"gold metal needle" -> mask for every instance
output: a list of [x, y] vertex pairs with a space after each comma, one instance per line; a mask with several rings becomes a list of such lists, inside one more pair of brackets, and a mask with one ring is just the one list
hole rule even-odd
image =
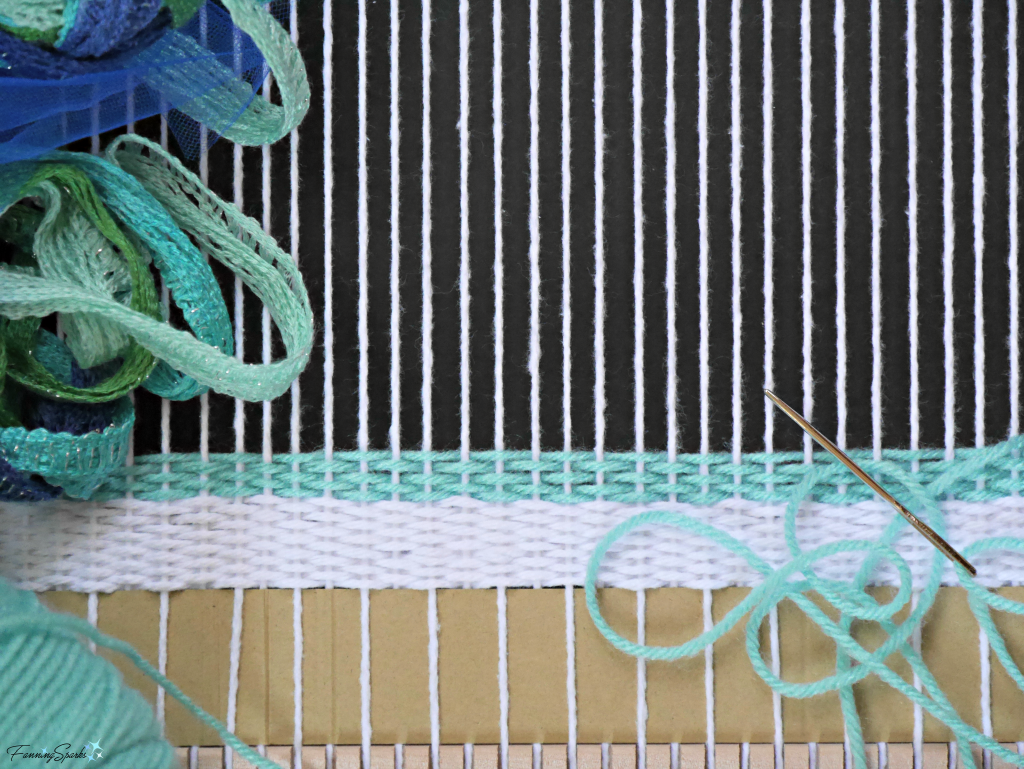
[[913, 527], [950, 560], [964, 567], [972, 576], [976, 576], [976, 569], [958, 552], [931, 528], [906, 508], [876, 482], [845, 453], [814, 427], [801, 415], [772, 392], [766, 388], [764, 392], [767, 397], [816, 441], [847, 467], [862, 481], [900, 513]]

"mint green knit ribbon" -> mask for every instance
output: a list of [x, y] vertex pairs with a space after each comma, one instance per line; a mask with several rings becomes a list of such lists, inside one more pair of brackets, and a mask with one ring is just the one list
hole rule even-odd
[[[184, 313], [190, 323], [207, 316], [214, 345], [134, 307], [102, 286], [88, 284], [72, 276], [0, 265], [0, 314], [14, 321], [57, 313], [92, 316], [125, 335], [167, 365], [154, 373], [163, 377], [158, 393], [177, 388], [176, 371], [213, 390], [249, 401], [269, 400], [283, 393], [306, 365], [313, 343], [312, 310], [296, 263], [253, 220], [209, 191], [194, 174], [154, 143], [130, 134], [114, 141], [107, 150], [107, 163], [75, 153], [52, 153], [40, 162], [69, 162], [91, 173], [110, 206], [131, 223], [135, 235], [147, 246], [161, 273], [170, 272], [172, 293], [179, 306], [214, 309], [209, 315]], [[223, 299], [199, 253], [225, 264], [265, 305], [279, 330], [287, 353], [284, 359], [268, 364], [246, 364], [232, 354]], [[36, 162], [5, 165], [0, 173], [0, 212], [13, 203], [34, 179]], [[156, 201], [147, 208], [133, 210], [126, 196], [135, 185], [142, 201]], [[67, 258], [85, 258], [84, 250], [78, 247]], [[184, 397], [191, 397], [197, 391], [187, 388]], [[188, 235], [198, 244], [198, 252], [188, 241]], [[198, 268], [191, 274], [182, 268]]]
[[[25, 475], [40, 475], [72, 496], [87, 498], [124, 463], [133, 416], [127, 399], [118, 408], [114, 422], [101, 432], [77, 436], [22, 429], [6, 378], [45, 398], [93, 404], [122, 398], [140, 384], [162, 397], [183, 400], [212, 389], [247, 400], [269, 400], [283, 393], [306, 365], [313, 344], [313, 320], [308, 298], [296, 264], [257, 223], [211, 193], [199, 179], [157, 145], [132, 135], [112, 142], [106, 160], [79, 153], [55, 152], [41, 159], [0, 165], [0, 235], [16, 247], [12, 264], [0, 264], [0, 456]], [[230, 320], [218, 285], [207, 260], [213, 258], [228, 267], [265, 304], [283, 339], [287, 356], [269, 364], [246, 364], [234, 356]], [[93, 387], [78, 388], [56, 373], [37, 334], [41, 318], [58, 312], [67, 332], [66, 347], [86, 369], [119, 357], [124, 361], [114, 374]], [[173, 328], [162, 315], [149, 265], [152, 260], [191, 331]], [[42, 205], [42, 212], [17, 202], [27, 197]]]
[[[792, 488], [784, 520], [785, 538], [792, 560], [776, 569], [734, 536], [688, 515], [667, 511], [647, 512], [631, 517], [611, 530], [598, 544], [588, 564], [585, 585], [587, 607], [597, 628], [612, 645], [629, 655], [652, 660], [671, 660], [699, 655], [749, 614], [746, 627], [746, 650], [756, 672], [775, 691], [785, 697], [806, 698], [837, 690], [856, 769], [867, 769], [863, 733], [851, 685], [873, 674], [950, 728], [956, 738], [961, 757], [967, 769], [977, 769], [968, 745], [976, 744], [1009, 763], [1024, 767], [1024, 757], [1006, 748], [963, 721], [910, 641], [913, 631], [919, 626], [935, 600], [947, 560], [935, 552], [928, 578], [916, 605], [902, 623], [893, 618], [910, 603], [913, 587], [909, 566], [892, 545], [907, 523], [897, 514], [876, 541], [843, 539], [805, 552], [797, 540], [796, 519], [799, 506], [818, 481], [819, 466], [809, 466], [801, 482]], [[693, 639], [676, 646], [650, 646], [629, 641], [609, 625], [601, 613], [596, 587], [601, 563], [613, 544], [637, 529], [654, 525], [670, 526], [697, 535], [742, 558], [763, 577], [763, 582], [714, 626]], [[793, 602], [837, 644], [836, 674], [810, 683], [789, 682], [774, 674], [761, 652], [761, 627], [768, 614], [785, 599]], [[916, 513], [924, 517], [939, 534], [945, 536], [944, 518], [937, 501], [960, 481], [970, 477], [973, 463], [964, 461], [926, 486], [906, 468], [878, 462], [873, 470], [885, 486], [902, 489], [897, 495]], [[1024, 605], [986, 590], [960, 566], [953, 565], [958, 579], [966, 590], [972, 612], [989, 639], [995, 655], [1017, 686], [1024, 692], [1024, 675], [1009, 654], [1004, 640], [991, 616], [991, 608], [1024, 616]], [[864, 561], [852, 582], [821, 578], [813, 570], [817, 562], [836, 555], [863, 553]], [[899, 576], [899, 591], [889, 603], [879, 603], [864, 587], [880, 561], [894, 565]], [[976, 541], [962, 551], [968, 559], [998, 550], [1024, 553], [1024, 538], [994, 537]], [[854, 620], [878, 622], [889, 638], [872, 652], [853, 639], [850, 629]], [[884, 663], [894, 651], [905, 657], [924, 688], [920, 692]], [[811, 591], [819, 594], [841, 615], [837, 622], [810, 599]], [[1009, 451], [1006, 444], [993, 448], [993, 453]]]

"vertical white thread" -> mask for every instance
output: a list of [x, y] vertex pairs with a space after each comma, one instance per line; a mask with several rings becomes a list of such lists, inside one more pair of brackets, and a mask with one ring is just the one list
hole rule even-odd
[[[541, 438], [540, 423], [540, 359], [541, 355], [539, 306], [540, 300], [540, 273], [539, 269], [540, 247], [539, 171], [539, 61], [538, 0], [530, 0], [530, 35], [529, 52], [530, 106], [530, 133], [529, 166], [530, 170], [529, 221], [530, 315], [529, 348], [531, 445], [532, 455], [535, 461], [540, 459]], [[533, 471], [533, 479], [535, 486], [540, 484], [540, 471]]]
[[[295, 263], [299, 263], [299, 187], [300, 183], [298, 154], [299, 150], [299, 137], [298, 128], [294, 128], [289, 135], [289, 173], [290, 181], [289, 224], [290, 255]], [[290, 449], [293, 454], [298, 454], [300, 450], [301, 405], [300, 382], [298, 376], [291, 384]], [[293, 45], [298, 46], [298, 2], [291, 2], [289, 10], [290, 35]], [[293, 464], [293, 471], [298, 472], [298, 466]]]
[[[571, 155], [570, 92], [571, 82], [570, 17], [569, 0], [561, 0], [560, 33], [561, 61], [561, 164], [562, 218], [562, 352], [563, 396], [563, 450], [568, 454], [572, 448], [571, 384], [571, 252], [570, 248], [571, 236], [570, 204], [571, 190]], [[568, 473], [572, 467], [567, 459], [563, 469]], [[564, 488], [566, 493], [571, 493], [571, 485], [567, 482]], [[570, 761], [575, 764], [575, 755], [570, 751]]]
[[1008, 115], [1009, 221], [1009, 319], [1010, 331], [1009, 348], [1010, 422], [1009, 429], [1010, 435], [1018, 435], [1020, 422], [1019, 411], [1020, 381], [1019, 265], [1018, 261], [1019, 247], [1018, 200], [1019, 189], [1018, 176], [1018, 152], [1019, 136], [1018, 113], [1017, 14], [1017, 0], [1008, 0], [1008, 27], [1007, 36], [1008, 58]]
[[985, 443], [985, 349], [983, 292], [984, 220], [984, 203], [985, 187], [984, 164], [983, 91], [983, 4], [976, 1], [973, 5], [972, 20], [973, 67], [972, 77], [973, 133], [974, 166], [973, 171], [973, 213], [975, 270], [974, 281], [974, 357], [975, 412], [975, 446], [982, 447]]
[[[775, 767], [783, 767], [783, 736], [782, 705], [781, 696], [778, 691], [773, 690], [772, 699], [774, 730], [774, 739]], [[771, 608], [769, 616], [770, 647], [771, 659], [771, 668], [774, 675], [779, 678], [781, 670], [779, 625], [777, 605]]]
[[[921, 769], [923, 765], [923, 709], [920, 704], [914, 703], [913, 745], [915, 762], [915, 769]], [[921, 650], [921, 629], [920, 624], [913, 629], [911, 640], [913, 649], [919, 654]], [[920, 595], [916, 591], [911, 594], [911, 611], [916, 610]], [[920, 692], [923, 688], [922, 682], [916, 672], [913, 675], [913, 686]]]
[[908, 88], [906, 129], [908, 144], [908, 212], [909, 330], [910, 378], [910, 449], [917, 450], [920, 444], [920, 413], [918, 273], [919, 244], [918, 240], [917, 135], [917, 81], [916, 0], [907, 0], [907, 36], [906, 73]]
[[[169, 594], [166, 590], [160, 592], [158, 647], [158, 669], [161, 675], [167, 676], [167, 667], [169, 608]], [[165, 689], [161, 686], [157, 686], [156, 717], [161, 726], [161, 732], [165, 724]]]
[[[813, 420], [814, 392], [812, 349], [812, 261], [811, 194], [812, 190], [811, 147], [812, 112], [811, 89], [812, 70], [811, 65], [811, 21], [810, 0], [801, 0], [801, 141], [802, 145], [801, 160], [802, 203], [801, 212], [803, 230], [802, 257], [802, 346], [803, 368], [802, 384], [803, 396], [803, 413], [806, 419]], [[805, 463], [812, 462], [813, 445], [810, 435], [805, 433], [802, 438]]]
[[[989, 643], [986, 632], [982, 629], [979, 634], [980, 682], [980, 703], [982, 730], [986, 736], [993, 737], [991, 684], [991, 663]], [[992, 752], [986, 748], [983, 755], [983, 769], [991, 769], [992, 763]]]
[[370, 652], [370, 593], [368, 588], [364, 587], [360, 589], [360, 644], [361, 648], [360, 671], [361, 725], [361, 737], [362, 767], [370, 767], [370, 748], [372, 740], [371, 705]]
[[[594, 168], [595, 204], [594, 234], [595, 274], [594, 280], [595, 294], [594, 324], [595, 396], [595, 456], [600, 461], [604, 459], [605, 426], [605, 399], [604, 318], [605, 312], [604, 289], [604, 157], [605, 148], [604, 113], [603, 0], [594, 0], [594, 46], [595, 50], [594, 83], [594, 128], [595, 150]], [[598, 471], [597, 484], [603, 483], [603, 472]]]
[[841, 448], [846, 448], [847, 412], [847, 383], [845, 249], [846, 209], [845, 190], [845, 0], [836, 0], [834, 26], [836, 69], [835, 106], [836, 122], [836, 224], [837, 358], [836, 394], [837, 402], [837, 445]]
[[942, 58], [943, 62], [943, 270], [944, 321], [943, 326], [945, 384], [944, 393], [944, 442], [946, 459], [952, 460], [954, 452], [955, 428], [955, 396], [954, 385], [955, 353], [953, 343], [953, 265], [955, 228], [953, 208], [952, 129], [952, 54], [951, 49], [952, 35], [951, 0], [943, 0]]
[[732, 247], [731, 257], [732, 283], [732, 455], [734, 464], [740, 464], [742, 451], [742, 363], [741, 356], [742, 336], [741, 275], [742, 246], [741, 241], [741, 171], [742, 157], [740, 73], [740, 18], [741, 0], [732, 0], [730, 32], [731, 59], [730, 64], [731, 128], [731, 156], [730, 163], [731, 197]]
[[[646, 729], [648, 716], [646, 698], [647, 688], [646, 661], [642, 656], [638, 656], [636, 661], [637, 669], [637, 700], [636, 704], [637, 754], [637, 763], [638, 769], [646, 769], [646, 756], [647, 740]], [[637, 612], [637, 643], [641, 645], [646, 644], [646, 594], [644, 589], [639, 589], [636, 596]]]
[[[492, 13], [493, 75], [492, 108], [493, 124], [494, 200], [494, 288], [495, 296], [494, 319], [495, 351], [495, 398], [494, 403], [495, 449], [501, 452], [504, 448], [504, 400], [503, 377], [504, 351], [504, 332], [503, 235], [503, 175], [502, 50], [502, 13], [501, 0], [495, 0]], [[499, 473], [502, 464], [499, 460]]]
[[[262, 226], [265, 233], [271, 234], [271, 200], [272, 168], [271, 149], [269, 144], [263, 144], [261, 148], [262, 160]], [[262, 403], [262, 445], [263, 461], [270, 464], [273, 460], [272, 433], [272, 402], [265, 399]], [[266, 365], [271, 362], [271, 320], [268, 308], [264, 305], [261, 311], [261, 322], [262, 362]], [[272, 75], [268, 75], [263, 86], [265, 99], [271, 99]], [[272, 493], [267, 475], [264, 493], [268, 494]]]
[[[161, 398], [160, 422], [161, 454], [167, 455], [170, 451], [170, 399]], [[160, 143], [162, 149], [167, 150], [169, 141], [166, 105], [161, 99], [160, 130]], [[165, 313], [169, 313], [169, 307], [170, 299], [168, 286], [161, 279], [161, 300]], [[158, 687], [158, 705], [162, 710], [163, 704], [164, 690]], [[166, 462], [162, 466], [162, 470], [165, 474], [170, 472], [170, 464]], [[161, 487], [167, 491], [170, 487], [169, 482], [165, 482]]]
[[[639, 455], [645, 451], [644, 431], [645, 419], [644, 372], [644, 299], [643, 180], [643, 132], [642, 111], [643, 101], [642, 78], [643, 69], [642, 44], [642, 2], [633, 3], [631, 52], [632, 57], [633, 147], [634, 286], [634, 354], [635, 450]], [[637, 473], [643, 473], [643, 462], [638, 462]]]
[[[166, 455], [170, 454], [171, 431], [171, 424], [170, 420], [171, 410], [170, 400], [165, 398], [161, 398], [160, 437], [161, 435], [160, 450], [161, 454]], [[161, 280], [161, 300], [165, 309], [169, 307], [169, 290], [167, 285]], [[170, 462], [163, 462], [162, 469], [164, 473], [170, 473]], [[164, 491], [169, 489], [169, 483], [165, 482], [163, 486]]]
[[[238, 688], [239, 684], [239, 676], [244, 592], [242, 588], [235, 588], [233, 592], [233, 603], [230, 644], [229, 649], [229, 681], [226, 724], [228, 731], [234, 733], [236, 726]], [[227, 744], [224, 749], [224, 759], [226, 769], [233, 769], [233, 749]]]
[[[804, 227], [803, 278], [804, 342], [803, 352], [804, 358], [804, 417], [812, 421], [814, 414], [814, 393], [813, 362], [811, 358], [811, 331], [815, 322], [811, 312], [811, 141], [811, 0], [800, 0], [800, 92], [801, 114], [800, 136], [801, 140], [800, 171], [803, 195], [800, 212]], [[811, 436], [804, 433], [804, 462], [811, 464], [813, 453]]]
[[[470, 446], [470, 349], [469, 345], [470, 321], [469, 180], [469, 49], [469, 0], [460, 0], [459, 9], [460, 27], [459, 78], [460, 108], [459, 113], [460, 169], [460, 270], [459, 285], [460, 307], [460, 386], [461, 390], [460, 417], [460, 445], [462, 461], [468, 461]], [[463, 477], [464, 483], [468, 483], [468, 477]]]
[[[132, 77], [128, 76], [127, 80], [128, 84], [127, 102], [126, 106], [127, 112], [127, 134], [135, 133], [135, 88]], [[134, 423], [129, 430], [125, 467], [133, 467], [135, 463], [135, 428]], [[136, 399], [135, 392], [130, 392], [129, 397], [133, 410], [136, 406]], [[126, 499], [134, 499], [134, 493], [130, 490], [126, 492]], [[61, 319], [58, 315], [58, 325]]]
[[[127, 133], [131, 134], [135, 132], [135, 85], [130, 74], [127, 78], [128, 87], [126, 108], [127, 114]], [[129, 430], [125, 467], [131, 467], [135, 466], [135, 428], [134, 423]], [[136, 393], [130, 392], [129, 397], [133, 410], [136, 406]], [[134, 499], [134, 493], [129, 489], [125, 495], [127, 499]], [[61, 318], [58, 314], [58, 337], [62, 335], [62, 330], [59, 326]]]
[[303, 680], [302, 669], [304, 642], [302, 622], [302, 590], [298, 588], [293, 588], [293, 636], [294, 640], [293, 657], [293, 685], [294, 689], [293, 710], [294, 731], [293, 736], [293, 769], [301, 769], [303, 712]]
[[881, 167], [880, 72], [879, 35], [880, 13], [879, 0], [872, 0], [870, 11], [870, 37], [871, 79], [870, 91], [871, 179], [871, 300], [872, 338], [872, 376], [871, 393], [872, 415], [872, 444], [874, 459], [881, 459], [882, 435], [882, 350], [881, 339], [882, 317], [881, 290], [881, 212], [880, 173]]
[[698, 111], [697, 121], [698, 143], [698, 219], [699, 241], [698, 261], [699, 321], [699, 348], [698, 355], [700, 411], [700, 454], [707, 454], [709, 450], [709, 386], [710, 382], [709, 359], [708, 274], [709, 245], [707, 199], [708, 195], [708, 131], [707, 124], [708, 90], [706, 0], [698, 0], [697, 8], [698, 18]]
[[[243, 283], [240, 276], [236, 275], [234, 279], [233, 309], [235, 357], [240, 361], [244, 359], [244, 294]], [[243, 186], [244, 170], [243, 147], [238, 144], [233, 144], [232, 151], [233, 180], [232, 187], [234, 205], [241, 211], [244, 205], [244, 190]], [[235, 398], [233, 427], [235, 436], [235, 453], [244, 453], [244, 434], [245, 430], [244, 399]], [[233, 32], [233, 59], [235, 72], [240, 75], [242, 66], [241, 31], [236, 28]], [[244, 469], [244, 464], [238, 463], [235, 468], [241, 473]]]
[[[676, 321], [677, 223], [676, 219], [677, 191], [676, 171], [677, 163], [675, 71], [675, 27], [674, 0], [666, 0], [666, 108], [665, 115], [666, 177], [665, 199], [666, 213], [666, 277], [667, 375], [666, 397], [667, 413], [667, 448], [669, 462], [675, 462], [678, 445], [677, 380], [677, 338]], [[674, 473], [670, 478], [670, 483], [675, 481]]]
[[[399, 17], [398, 0], [390, 1], [390, 120], [389, 133], [390, 155], [390, 240], [391, 250], [390, 273], [390, 402], [391, 418], [389, 430], [389, 439], [393, 458], [398, 459], [401, 450], [400, 433], [401, 405], [400, 374], [400, 284], [399, 280], [400, 258], [400, 169], [399, 146], [400, 135], [399, 108]], [[393, 481], [398, 482], [397, 471], [393, 476]]]
[[[240, 277], [236, 274], [234, 282], [234, 333], [235, 357], [241, 361], [244, 357], [244, 293], [243, 284]], [[242, 146], [235, 144], [233, 148], [233, 201], [235, 206], [243, 211], [244, 199], [243, 177], [244, 173]], [[245, 450], [245, 429], [244, 400], [235, 397], [234, 404], [234, 415], [235, 451], [242, 454]], [[245, 468], [240, 462], [236, 469], [241, 471]]]
[[[367, 68], [366, 33], [367, 29], [366, 0], [358, 0], [358, 38], [357, 42], [358, 56], [358, 206], [357, 210], [358, 230], [358, 346], [359, 350], [358, 377], [358, 427], [357, 444], [361, 452], [368, 451], [368, 412], [369, 406], [368, 383], [368, 281], [367, 268], [369, 239], [368, 206], [367, 133]], [[361, 462], [361, 471], [366, 472], [366, 459]]]
[[[98, 594], [94, 590], [88, 593], [87, 604], [87, 621], [94, 627], [98, 627]], [[89, 640], [89, 647], [91, 651], [95, 653], [96, 649], [95, 642]]]
[[[677, 341], [676, 317], [677, 249], [677, 224], [676, 220], [677, 190], [676, 172], [677, 164], [675, 74], [675, 32], [674, 0], [666, 0], [666, 103], [665, 118], [666, 172], [665, 202], [666, 210], [666, 276], [665, 280], [666, 300], [667, 352], [666, 402], [667, 408], [667, 452], [669, 463], [676, 460], [678, 446]], [[673, 472], [669, 476], [669, 484], [675, 484], [677, 476]], [[669, 496], [670, 501], [676, 502], [676, 494], [673, 490]]]
[[[707, 765], [708, 769], [715, 769], [715, 709], [714, 686], [713, 646], [710, 644], [704, 648], [704, 656], [706, 723], [706, 739]], [[713, 596], [710, 588], [704, 588], [702, 606], [703, 628], [704, 632], [708, 632], [713, 628], [712, 605]]]
[[[209, 393], [205, 392], [200, 395], [200, 455], [203, 462], [209, 462]], [[204, 186], [208, 186], [209, 172], [209, 135], [205, 125], [200, 124], [198, 128], [199, 132], [199, 173], [200, 179]], [[200, 42], [204, 47], [207, 43], [208, 31], [208, 11], [205, 4], [198, 10]], [[98, 152], [98, 141], [95, 148]], [[207, 495], [204, 489], [202, 495]]]
[[[763, 0], [763, 86], [762, 109], [763, 147], [763, 180], [764, 282], [764, 385], [768, 389], [774, 388], [774, 227], [773, 160], [773, 95], [772, 28], [772, 0]], [[766, 398], [764, 402], [765, 418], [765, 452], [774, 452], [774, 407]]]
[[507, 595], [505, 587], [499, 586], [497, 590], [498, 638], [498, 662], [500, 751], [499, 758], [499, 765], [501, 769], [508, 769], [509, 725], [508, 650], [507, 623]]
[[[426, 453], [432, 449], [432, 384], [433, 362], [432, 333], [433, 308], [432, 303], [432, 247], [431, 243], [432, 225], [431, 132], [431, 51], [430, 47], [431, 27], [431, 0], [425, 0], [422, 5], [421, 28], [422, 104], [422, 284], [422, 385], [421, 390], [423, 437], [422, 448]], [[430, 473], [430, 462], [425, 462], [425, 472]]]
[[566, 686], [567, 690], [568, 718], [568, 769], [576, 769], [576, 760], [578, 732], [576, 679], [575, 675], [576, 661], [574, 591], [574, 585], [566, 584], [565, 589], [566, 656], [567, 670]]
[[324, 142], [323, 146], [324, 168], [324, 329], [324, 455], [327, 462], [332, 461], [334, 429], [333, 422], [334, 408], [333, 375], [334, 371], [333, 348], [334, 337], [333, 324], [333, 192], [334, 184], [332, 127], [333, 123], [333, 33], [332, 0], [323, 0], [323, 25], [324, 41], [323, 45], [324, 119]]
[[428, 602], [427, 618], [428, 622], [428, 657], [429, 679], [428, 677], [432, 767], [439, 767], [440, 725], [439, 700], [439, 682], [438, 675], [439, 649], [438, 645], [439, 637], [437, 598], [437, 588], [430, 587], [427, 594]]
[[[209, 462], [209, 393], [205, 392], [200, 395], [200, 455], [203, 462]], [[208, 138], [206, 127], [200, 124], [199, 129], [200, 152], [199, 159], [199, 173], [200, 179], [204, 186], [208, 186], [209, 174]], [[206, 33], [206, 10], [205, 5], [200, 11], [200, 29], [201, 39], [205, 39]], [[205, 489], [201, 494], [206, 494]]]

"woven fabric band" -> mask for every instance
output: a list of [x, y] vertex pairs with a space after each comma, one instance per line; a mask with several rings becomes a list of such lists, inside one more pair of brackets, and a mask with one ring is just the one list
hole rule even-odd
[[[198, 454], [155, 454], [135, 457], [135, 465], [119, 469], [97, 493], [98, 500], [132, 495], [139, 500], [179, 500], [198, 496], [243, 497], [267, 493], [286, 498], [312, 498], [326, 495], [356, 501], [400, 500], [427, 503], [461, 495], [495, 504], [535, 499], [567, 504], [604, 500], [626, 503], [681, 502], [709, 506], [728, 499], [743, 499], [769, 504], [786, 502], [811, 467], [818, 473], [810, 497], [831, 505], [848, 505], [873, 498], [872, 492], [835, 461], [821, 453], [812, 465], [805, 464], [802, 452], [746, 454], [737, 465], [730, 454], [683, 454], [671, 461], [665, 453], [607, 453], [599, 460], [593, 452], [544, 452], [535, 460], [530, 451], [484, 451], [471, 453], [469, 460], [462, 460], [459, 451], [403, 451], [398, 459], [389, 451], [335, 452], [329, 461], [323, 453], [277, 454], [267, 463], [260, 454], [214, 454], [206, 461]], [[921, 485], [944, 498], [975, 502], [991, 501], [1024, 492], [1024, 437], [1017, 437], [989, 447], [957, 449], [953, 460], [945, 460], [943, 449], [884, 450], [882, 460], [874, 460], [870, 450], [848, 452], [870, 473], [881, 479], [911, 473]]]

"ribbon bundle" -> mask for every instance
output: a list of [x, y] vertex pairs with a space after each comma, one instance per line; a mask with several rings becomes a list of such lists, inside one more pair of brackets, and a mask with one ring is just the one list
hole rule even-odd
[[[0, 135], [0, 233], [10, 257], [0, 264], [0, 499], [44, 499], [60, 493], [86, 498], [126, 457], [134, 413], [127, 395], [139, 385], [168, 400], [186, 400], [210, 389], [247, 400], [268, 400], [284, 392], [305, 366], [312, 346], [312, 314], [297, 266], [255, 222], [209, 191], [198, 178], [159, 146], [131, 134], [113, 140], [103, 157], [59, 151], [35, 152], [47, 143], [46, 126], [69, 115], [39, 108], [29, 128]], [[15, 75], [31, 75], [27, 82], [63, 88], [83, 73], [114, 73], [113, 89], [139, 61], [161, 62], [146, 73], [146, 88], [203, 123], [218, 126], [239, 143], [260, 144], [277, 140], [298, 124], [309, 105], [309, 89], [301, 59], [284, 30], [256, 0], [223, 0], [238, 30], [245, 30], [277, 77], [282, 105], [253, 98], [252, 86], [205, 51], [192, 51], [170, 24], [195, 16], [196, 0], [132, 2], [72, 0], [64, 7], [59, 35], [51, 3], [32, 4], [0, 0], [0, 28], [15, 29], [21, 37], [0, 30], [0, 49]], [[287, 357], [266, 365], [247, 365], [234, 356], [231, 322], [208, 259], [224, 264], [265, 304], [283, 339]], [[191, 330], [174, 329], [156, 294], [155, 271]], [[226, 12], [209, 3], [200, 11], [204, 37], [208, 37], [210, 16]], [[43, 329], [42, 319], [56, 314], [65, 338]], [[25, 79], [0, 77], [0, 91], [21, 88]], [[169, 45], [180, 55], [166, 58]]]

